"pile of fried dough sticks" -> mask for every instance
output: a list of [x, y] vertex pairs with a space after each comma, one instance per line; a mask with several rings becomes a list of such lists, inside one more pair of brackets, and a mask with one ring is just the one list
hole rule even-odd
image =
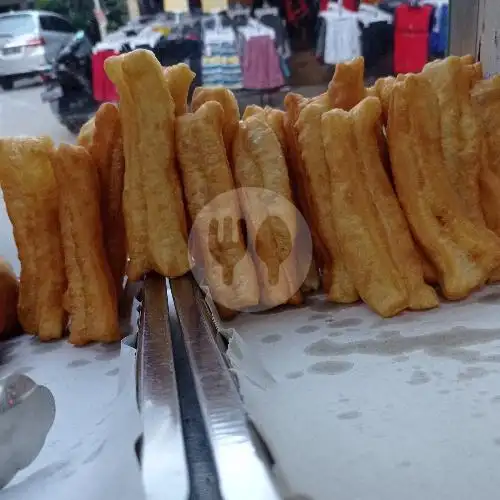
[[[103, 104], [94, 118], [83, 127], [77, 145], [54, 146], [49, 138], [2, 139], [0, 143], [0, 179], [21, 262], [18, 314], [24, 330], [46, 340], [60, 338], [69, 326], [69, 341], [79, 346], [94, 341], [110, 342], [119, 339], [117, 306], [125, 275], [134, 282], [151, 270], [172, 279], [188, 272], [193, 264], [188, 251], [189, 230], [204, 208], [222, 193], [234, 193], [215, 216], [238, 218], [236, 236], [229, 246], [207, 234], [198, 235], [211, 241], [196, 256], [206, 268], [208, 287], [224, 318], [232, 317], [236, 311], [262, 304], [270, 307], [285, 303], [301, 304], [306, 293], [321, 286], [330, 302], [353, 303], [361, 299], [378, 314], [388, 318], [406, 309], [423, 310], [439, 306], [438, 290], [449, 300], [461, 299], [489, 281], [500, 280], [500, 77], [484, 80], [481, 66], [470, 57], [451, 57], [428, 64], [421, 73], [380, 78], [371, 89], [364, 86], [364, 63], [362, 57], [338, 66], [326, 93], [310, 99], [291, 93], [284, 98], [284, 110], [249, 106], [241, 118], [235, 96], [227, 88], [196, 88], [189, 108], [186, 100], [194, 75], [184, 63], [164, 69], [149, 51], [139, 50], [106, 60], [106, 72], [118, 89], [120, 105]], [[267, 277], [287, 259], [298, 236], [295, 210], [286, 212], [284, 224], [272, 221], [263, 233], [256, 235], [257, 208], [234, 189], [251, 187], [269, 189], [295, 205], [306, 220], [312, 236], [314, 259], [307, 266], [306, 279], [299, 280], [297, 271], [306, 257], [297, 252], [282, 273], [278, 286]], [[259, 262], [246, 251], [247, 240], [259, 239]], [[218, 266], [207, 265], [215, 254]]]

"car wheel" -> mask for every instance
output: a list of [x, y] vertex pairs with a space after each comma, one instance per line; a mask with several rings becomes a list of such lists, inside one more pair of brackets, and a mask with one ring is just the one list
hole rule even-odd
[[0, 81], [0, 86], [1, 86], [3, 90], [11, 90], [13, 87], [14, 82], [12, 78], [2, 78]]

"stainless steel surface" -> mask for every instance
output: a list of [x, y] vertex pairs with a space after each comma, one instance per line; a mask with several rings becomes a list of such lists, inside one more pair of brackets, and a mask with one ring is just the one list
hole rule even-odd
[[189, 276], [171, 280], [170, 285], [178, 317], [183, 333], [188, 356], [194, 376], [197, 392], [214, 458], [221, 493], [224, 500], [272, 500], [280, 498], [274, 485], [267, 467], [259, 455], [251, 436], [245, 412], [238, 392], [220, 352], [215, 343], [213, 328], [204, 308], [202, 294]]
[[479, 20], [480, 11], [485, 0], [451, 0], [450, 3], [450, 54], [457, 55], [463, 55], [470, 54], [476, 57], [479, 52], [479, 39], [478, 35], [480, 31]]
[[138, 398], [144, 426], [142, 457], [141, 462], [145, 492], [148, 500], [173, 498], [181, 500], [189, 497], [189, 481], [175, 371], [168, 314], [167, 297], [164, 278], [152, 273], [145, 281], [141, 316], [142, 320], [138, 338], [137, 363]]

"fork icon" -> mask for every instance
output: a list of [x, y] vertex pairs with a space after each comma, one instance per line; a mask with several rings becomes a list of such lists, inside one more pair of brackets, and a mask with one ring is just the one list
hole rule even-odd
[[239, 225], [239, 221], [228, 216], [224, 218], [222, 226], [222, 234], [220, 234], [219, 220], [214, 218], [210, 220], [209, 229], [209, 250], [214, 259], [218, 262], [222, 268], [224, 285], [230, 286], [233, 283], [234, 269], [238, 262], [242, 260], [246, 253], [246, 248], [244, 244]]

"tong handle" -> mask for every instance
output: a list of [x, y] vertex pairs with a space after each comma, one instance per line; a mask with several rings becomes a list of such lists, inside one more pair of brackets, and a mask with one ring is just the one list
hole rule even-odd
[[212, 451], [221, 495], [224, 500], [276, 500], [280, 498], [266, 465], [261, 457], [253, 440], [248, 420], [239, 394], [214, 338], [214, 327], [206, 313], [201, 292], [190, 275], [170, 280], [170, 287], [195, 383], [197, 395], [202, 411], [208, 437]]
[[175, 369], [165, 279], [157, 274], [149, 274], [144, 281], [143, 297], [137, 347], [137, 398], [144, 426], [141, 455], [141, 464], [144, 487], [147, 500], [188, 499], [190, 489]]

